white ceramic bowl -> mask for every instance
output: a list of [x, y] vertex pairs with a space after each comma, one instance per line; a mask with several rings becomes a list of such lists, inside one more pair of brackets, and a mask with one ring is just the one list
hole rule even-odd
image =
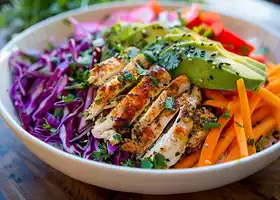
[[[249, 157], [236, 161], [224, 164], [198, 168], [194, 169], [166, 170], [153, 170], [130, 168], [111, 165], [82, 159], [59, 150], [47, 144], [32, 136], [21, 127], [17, 114], [10, 99], [8, 91], [11, 85], [11, 76], [7, 60], [12, 50], [17, 48], [24, 49], [41, 49], [43, 42], [51, 36], [54, 36], [60, 42], [72, 33], [72, 27], [62, 23], [62, 19], [71, 16], [83, 21], [97, 20], [117, 9], [128, 9], [140, 5], [140, 3], [111, 3], [109, 4], [96, 5], [86, 9], [71, 11], [46, 20], [33, 26], [20, 34], [10, 42], [1, 50], [0, 59], [0, 112], [3, 118], [15, 134], [25, 145], [28, 149], [45, 162], [60, 171], [74, 178], [87, 183], [106, 188], [121, 191], [151, 194], [167, 194], [199, 191], [219, 187], [234, 182], [250, 175], [263, 168], [279, 157], [280, 153], [280, 143], [273, 146], [268, 149]], [[247, 37], [251, 36], [260, 38], [273, 52], [280, 52], [279, 37], [275, 33], [269, 32], [250, 23], [222, 15], [226, 26], [243, 37]], [[176, 9], [183, 5], [171, 3], [172, 4], [163, 4], [165, 9]], [[275, 59], [279, 61], [279, 57]]]

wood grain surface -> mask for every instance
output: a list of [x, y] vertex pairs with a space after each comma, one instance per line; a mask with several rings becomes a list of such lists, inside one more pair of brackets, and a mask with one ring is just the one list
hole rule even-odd
[[[25, 148], [15, 136], [11, 132], [2, 120], [0, 120], [0, 200], [108, 200], [159, 200], [174, 199], [179, 200], [187, 199], [194, 200], [198, 199], [221, 200], [280, 200], [280, 159], [259, 172], [245, 179], [230, 185], [208, 191], [196, 193], [165, 196], [160, 196], [144, 195], [112, 191], [100, 188], [77, 181], [63, 174], [47, 165], [41, 161]], [[240, 9], [238, 12], [245, 13], [247, 8], [251, 8], [248, 12], [254, 13], [254, 8], [262, 7], [269, 10], [269, 14], [264, 17], [256, 18], [260, 23], [264, 23], [275, 28], [280, 32], [280, 22], [278, 19], [280, 16], [280, 10], [275, 6], [260, 1], [246, 0], [209, 0], [209, 2], [226, 4], [227, 3], [231, 4], [240, 5]], [[220, 4], [217, 6], [224, 6]]]

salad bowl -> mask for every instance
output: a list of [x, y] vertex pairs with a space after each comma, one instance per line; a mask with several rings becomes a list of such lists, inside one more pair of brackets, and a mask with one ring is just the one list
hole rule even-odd
[[[157, 170], [131, 168], [111, 165], [94, 161], [90, 161], [62, 151], [34, 137], [22, 128], [17, 113], [9, 96], [9, 90], [12, 83], [11, 72], [8, 65], [8, 59], [12, 52], [18, 49], [42, 49], [43, 42], [53, 36], [58, 44], [73, 34], [73, 27], [65, 24], [64, 19], [71, 16], [80, 21], [86, 21], [99, 20], [116, 10], [131, 9], [143, 4], [135, 3], [128, 2], [123, 3], [98, 4], [87, 8], [67, 12], [43, 21], [29, 28], [17, 36], [11, 41], [1, 50], [0, 59], [1, 66], [0, 69], [1, 75], [0, 82], [1, 86], [0, 93], [0, 110], [1, 116], [9, 126], [12, 131], [25, 146], [34, 154], [46, 163], [63, 173], [78, 180], [104, 188], [121, 191], [150, 194], [170, 194], [191, 192], [195, 192], [219, 187], [237, 181], [250, 175], [258, 171], [268, 165], [280, 156], [280, 143], [274, 145], [269, 148], [251, 156], [238, 160], [222, 164], [204, 167], [184, 169]], [[256, 24], [228, 16], [224, 10], [219, 11], [226, 27], [244, 38], [256, 38], [260, 41], [260, 45], [265, 44], [271, 52], [270, 59], [275, 62], [280, 62], [280, 56], [276, 56], [280, 49], [280, 35], [264, 27], [260, 27]], [[167, 10], [175, 10], [184, 6], [184, 4], [170, 3], [165, 3], [161, 6]]]

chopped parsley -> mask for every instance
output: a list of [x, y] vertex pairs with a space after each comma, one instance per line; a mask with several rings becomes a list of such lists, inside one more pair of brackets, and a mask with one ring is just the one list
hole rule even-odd
[[51, 126], [45, 118], [42, 119], [45, 121], [43, 125], [43, 128], [48, 130], [52, 133], [55, 133], [56, 131], [56, 129]]
[[61, 107], [57, 107], [56, 109], [55, 107], [54, 113], [54, 117], [62, 117], [63, 115], [63, 108]]
[[164, 108], [172, 110], [174, 110], [174, 98], [172, 97], [168, 97], [164, 102]]
[[82, 89], [86, 88], [86, 85], [83, 83], [79, 83], [81, 84], [75, 84], [70, 86], [66, 86], [65, 89], [66, 90], [80, 89]]
[[120, 134], [116, 134], [112, 136], [113, 138], [114, 139], [120, 141], [120, 142], [124, 140], [123, 139], [121, 135]]
[[168, 71], [172, 70], [178, 67], [180, 63], [180, 58], [177, 52], [176, 51], [172, 51], [170, 50], [166, 52], [165, 52], [161, 54], [160, 53], [158, 64], [159, 62], [159, 65], [166, 69]]
[[158, 86], [158, 81], [155, 77], [151, 76], [150, 77], [152, 82], [151, 83], [152, 86], [154, 87]]
[[111, 156], [110, 155], [107, 150], [107, 147], [105, 143], [101, 143], [98, 145], [98, 149], [95, 153], [94, 151], [92, 155], [93, 160], [97, 160], [98, 161], [102, 160], [104, 161], [109, 160], [107, 159]]
[[207, 131], [210, 131], [211, 129], [220, 127], [220, 124], [216, 122], [206, 121], [203, 125], [203, 129]]
[[124, 80], [129, 81], [132, 82], [130, 81], [135, 81], [136, 79], [132, 73], [126, 70], [122, 73], [122, 78], [123, 76]]
[[141, 76], [147, 75], [150, 73], [148, 71], [144, 69], [137, 63], [136, 66], [136, 70], [137, 74]]
[[255, 142], [254, 139], [248, 138], [247, 142], [248, 144], [248, 146], [254, 146]]
[[99, 103], [102, 102], [102, 98], [98, 98], [94, 100], [95, 103]]
[[222, 116], [225, 120], [226, 119], [230, 118], [231, 114], [230, 116], [230, 111], [228, 109], [226, 112], [221, 115], [221, 118]]
[[245, 127], [238, 122], [236, 121], [235, 120], [235, 124], [241, 128], [243, 128]]
[[157, 169], [162, 169], [167, 167], [166, 161], [165, 157], [161, 154], [157, 153], [158, 154], [155, 154], [153, 158], [149, 157], [150, 158], [146, 158], [141, 161], [141, 168], [152, 169], [152, 168]]
[[68, 103], [68, 102], [72, 102], [75, 98], [76, 97], [72, 94], [70, 93], [66, 96], [62, 96], [62, 98], [63, 102]]
[[132, 167], [136, 167], [136, 162], [130, 159], [123, 161], [121, 163], [122, 166]]

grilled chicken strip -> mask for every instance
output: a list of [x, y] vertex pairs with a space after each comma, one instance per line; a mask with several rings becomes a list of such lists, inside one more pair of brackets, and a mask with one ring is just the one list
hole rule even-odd
[[147, 61], [145, 56], [141, 54], [139, 54], [117, 75], [98, 89], [97, 94], [92, 104], [87, 110], [86, 112], [87, 120], [93, 120], [94, 122], [94, 118], [103, 111], [105, 106], [109, 103], [123, 91], [131, 87], [136, 84], [137, 80], [140, 76], [137, 72], [137, 67], [138, 63], [141, 63], [141, 67], [145, 68], [146, 69], [150, 67], [151, 63]]
[[98, 138], [105, 138], [102, 132], [113, 128], [118, 128], [125, 127], [131, 124], [143, 111], [159, 94], [167, 85], [170, 82], [171, 78], [170, 74], [164, 69], [158, 66], [153, 66], [149, 71], [149, 75], [144, 76], [137, 86], [134, 87], [125, 97], [106, 117], [105, 121], [101, 123], [97, 123], [92, 130], [93, 135]]
[[[98, 64], [90, 71], [88, 82], [94, 86], [98, 87], [102, 85], [109, 79], [119, 73], [126, 65], [125, 60], [121, 59], [121, 57], [119, 56], [114, 56]], [[134, 47], [130, 47], [126, 49], [124, 53], [126, 54], [130, 54], [131, 51], [140, 51], [136, 48]]]
[[213, 122], [217, 121], [217, 119], [215, 115], [210, 112], [207, 108], [203, 107], [196, 111], [194, 118], [194, 126], [192, 131], [190, 135], [189, 134], [189, 139], [187, 145], [188, 148], [195, 148], [200, 146], [205, 139], [209, 131], [205, 131], [203, 128], [204, 123], [207, 122]]
[[147, 127], [164, 109], [164, 103], [168, 97], [176, 98], [181, 95], [185, 91], [190, 89], [191, 84], [189, 80], [185, 75], [180, 75], [182, 76], [179, 76], [170, 83], [167, 87], [152, 104], [148, 109], [147, 111], [139, 120], [134, 126], [132, 130], [132, 139], [137, 139], [139, 135], [141, 135], [145, 127]]
[[145, 127], [142, 133], [142, 135], [137, 138], [138, 142], [137, 153], [138, 157], [141, 157], [146, 151], [158, 138], [164, 130], [165, 128], [168, 124], [178, 112], [181, 106], [182, 106], [186, 103], [189, 96], [189, 92], [185, 93], [184, 93], [175, 101], [173, 109], [164, 109], [161, 113], [149, 126]]
[[144, 158], [148, 157], [152, 157], [158, 153], [162, 154], [166, 159], [167, 168], [168, 168], [175, 164], [179, 160], [181, 156], [184, 152], [187, 144], [188, 138], [189, 133], [192, 131], [193, 127], [194, 119], [193, 119], [196, 108], [201, 101], [201, 94], [198, 88], [194, 87], [191, 94], [187, 100], [187, 104], [185, 104], [181, 107], [178, 115], [175, 121], [171, 127], [155, 144], [144, 156]]

